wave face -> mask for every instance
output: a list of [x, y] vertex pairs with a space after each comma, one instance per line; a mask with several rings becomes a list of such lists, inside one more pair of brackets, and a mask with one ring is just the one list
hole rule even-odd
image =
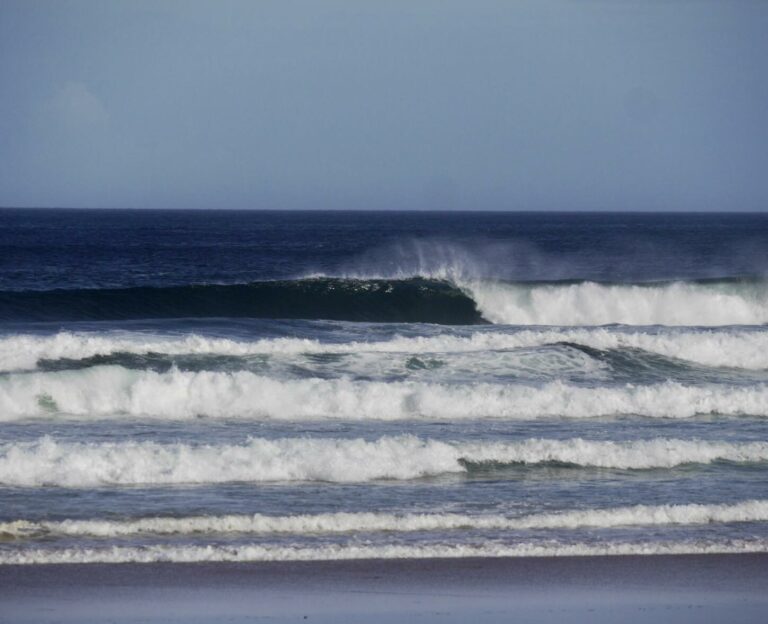
[[247, 284], [150, 287], [10, 292], [0, 292], [0, 320], [51, 321], [114, 320], [150, 318], [243, 318], [322, 319], [377, 322], [414, 322], [449, 324], [472, 324], [483, 322], [472, 300], [459, 289], [447, 282], [418, 278], [399, 280], [364, 280], [333, 278], [311, 278], [307, 279], [257, 282]]
[[501, 530], [579, 528], [610, 528], [627, 526], [678, 525], [768, 521], [768, 500], [754, 500], [728, 505], [639, 505], [628, 507], [584, 510], [513, 517], [492, 514], [476, 515], [450, 513], [436, 514], [349, 513], [343, 512], [310, 515], [272, 516], [260, 514], [247, 515], [176, 517], [155, 517], [124, 520], [88, 519], [83, 520], [41, 521], [18, 520], [0, 523], [0, 536], [19, 539], [38, 539], [53, 536], [88, 536], [105, 538], [141, 535], [186, 535], [235, 533], [242, 534], [330, 534], [356, 532], [408, 532], [483, 529]]
[[411, 435], [383, 437], [373, 441], [354, 439], [253, 438], [243, 444], [206, 445], [162, 444], [151, 442], [104, 443], [66, 443], [47, 437], [35, 442], [6, 445], [0, 456], [0, 484], [25, 487], [56, 486], [77, 488], [119, 485], [207, 484], [233, 482], [287, 482], [316, 481], [346, 483], [382, 480], [407, 480], [502, 466], [552, 464], [588, 468], [642, 470], [726, 461], [736, 463], [759, 463], [768, 461], [768, 443], [659, 439], [618, 442], [593, 441], [581, 439], [559, 440], [533, 439], [516, 442], [463, 443], [421, 439]]
[[549, 282], [521, 283], [459, 278], [447, 279], [417, 276], [398, 279], [321, 277], [243, 284], [4, 292], [0, 292], [0, 321], [70, 321], [157, 318], [279, 318], [467, 325], [488, 322], [497, 324], [582, 326], [611, 324], [688, 326], [755, 325], [768, 323], [768, 282], [756, 280], [630, 284], [608, 284], [592, 282]]
[[209, 371], [195, 372], [173, 370], [163, 373], [112, 366], [98, 366], [79, 370], [12, 374], [0, 380], [0, 420], [9, 421], [31, 418], [50, 418], [61, 414], [88, 419], [139, 417], [143, 418], [179, 420], [203, 417], [218, 419], [229, 418], [263, 420], [323, 420], [332, 419], [371, 420], [436, 419], [466, 420], [476, 418], [532, 419], [549, 417], [588, 418], [627, 415], [637, 415], [659, 418], [690, 418], [697, 415], [768, 416], [768, 384], [757, 384], [749, 386], [695, 385], [688, 386], [674, 382], [645, 385], [626, 384], [612, 387], [587, 387], [556, 382], [536, 386], [481, 383], [454, 385], [410, 381], [392, 382], [318, 378], [283, 380], [243, 371], [233, 373]]

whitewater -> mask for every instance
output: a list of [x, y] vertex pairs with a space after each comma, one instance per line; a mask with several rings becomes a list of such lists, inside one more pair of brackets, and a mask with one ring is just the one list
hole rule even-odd
[[111, 537], [141, 534], [156, 535], [169, 535], [246, 533], [265, 534], [275, 533], [296, 534], [312, 534], [385, 531], [404, 532], [439, 530], [577, 528], [583, 527], [606, 528], [638, 525], [699, 524], [766, 521], [768, 517], [768, 501], [746, 501], [732, 505], [685, 505], [639, 506], [602, 509], [589, 509], [569, 512], [512, 517], [495, 515], [441, 514], [417, 514], [343, 513], [285, 516], [270, 516], [259, 514], [248, 516], [197, 516], [182, 518], [156, 517], [117, 521], [93, 519], [34, 522], [21, 519], [0, 524], [0, 535], [16, 538], [39, 539], [52, 535]]
[[538, 215], [519, 213], [154, 213], [91, 214], [1, 211], [0, 234], [14, 263], [0, 265], [0, 565], [314, 560], [766, 552], [768, 541], [768, 260], [768, 219], [759, 215]]
[[609, 324], [691, 326], [758, 325], [768, 322], [768, 284], [762, 282], [738, 284], [707, 284], [684, 282], [658, 285], [654, 284], [639, 284], [631, 285], [594, 283], [526, 285], [471, 281], [458, 283], [470, 294], [484, 318], [495, 324], [532, 325], [602, 325]]
[[48, 437], [29, 443], [14, 444], [0, 450], [0, 485], [32, 487], [47, 486], [78, 487], [116, 485], [294, 481], [348, 482], [420, 478], [468, 471], [472, 465], [537, 464], [556, 463], [582, 467], [611, 468], [636, 470], [674, 467], [683, 464], [706, 464], [718, 461], [755, 464], [768, 461], [768, 442], [739, 443], [661, 438], [623, 442], [583, 440], [579, 438], [567, 440], [530, 439], [519, 442], [461, 443], [422, 439], [408, 435], [367, 441], [362, 439], [274, 439], [254, 438], [237, 445], [209, 445], [161, 444], [150, 442], [104, 443], [62, 443]]
[[315, 379], [281, 380], [244, 371], [231, 373], [214, 371], [192, 372], [173, 369], [168, 372], [140, 371], [111, 366], [90, 368], [86, 370], [16, 375], [0, 379], [0, 407], [5, 421], [34, 418], [58, 419], [62, 417], [93, 418], [196, 419], [278, 419], [289, 420], [346, 419], [350, 420], [461, 419], [489, 418], [530, 419], [551, 417], [588, 418], [635, 415], [659, 418], [691, 418], [698, 415], [736, 416], [741, 415], [768, 416], [768, 383], [749, 386], [687, 385], [670, 381], [649, 385], [626, 384], [614, 387], [585, 387], [556, 381], [538, 385], [469, 384], [427, 383], [412, 381], [381, 382], [340, 379]]
[[[331, 341], [309, 338], [280, 337], [251, 340], [243, 337], [227, 338], [192, 331], [188, 333], [115, 330], [61, 331], [49, 334], [12, 333], [0, 336], [0, 371], [35, 370], [40, 360], [76, 360], [116, 354], [214, 355], [243, 357], [260, 355], [281, 356], [308, 354], [404, 353], [417, 355], [458, 352], [477, 353], [545, 346], [560, 343], [571, 343], [599, 349], [636, 349], [710, 366], [768, 369], [768, 328], [732, 326], [708, 329], [692, 328], [657, 328], [608, 327], [586, 328], [520, 328], [506, 326], [490, 330], [451, 328], [414, 335], [404, 335], [407, 330], [397, 326], [388, 336], [377, 339], [338, 341], [338, 336], [330, 335]], [[342, 334], [347, 327], [340, 323], [337, 330]]]

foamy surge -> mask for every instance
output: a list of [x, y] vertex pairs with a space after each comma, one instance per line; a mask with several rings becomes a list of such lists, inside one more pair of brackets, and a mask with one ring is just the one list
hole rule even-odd
[[657, 285], [611, 285], [588, 282], [569, 284], [512, 284], [501, 282], [470, 280], [457, 282], [474, 300], [484, 318], [498, 324], [533, 325], [599, 325], [615, 323], [631, 325], [685, 325], [689, 326], [758, 325], [768, 322], [768, 287], [764, 282], [744, 283], [696, 283], [680, 282]]
[[7, 421], [64, 414], [84, 418], [132, 417], [174, 419], [196, 418], [311, 419], [343, 418], [352, 420], [425, 418], [430, 419], [504, 418], [525, 419], [555, 416], [582, 418], [618, 415], [638, 415], [652, 417], [685, 418], [705, 414], [768, 416], [768, 386], [761, 384], [750, 386], [690, 386], [669, 382], [648, 386], [631, 385], [591, 388], [554, 382], [539, 386], [488, 384], [449, 385], [412, 382], [384, 382], [318, 379], [280, 380], [247, 372], [184, 372], [174, 369], [165, 373], [129, 370], [118, 366], [101, 366], [82, 370], [12, 374], [0, 379], [0, 420]]
[[[64, 331], [48, 336], [17, 334], [0, 338], [0, 370], [13, 370], [34, 368], [40, 359], [78, 359], [115, 353], [145, 354], [150, 353], [161, 353], [171, 355], [220, 355], [243, 356], [262, 354], [280, 354], [345, 350], [346, 344], [337, 349], [335, 345], [321, 343], [316, 340], [292, 338], [279, 338], [244, 341], [193, 334], [186, 334], [179, 336], [168, 336], [143, 332], [116, 331], [99, 333], [91, 332], [70, 332]], [[354, 351], [355, 343], [348, 345]]]
[[702, 554], [768, 552], [768, 542], [759, 539], [749, 540], [702, 540], [683, 542], [611, 542], [599, 544], [579, 543], [520, 543], [513, 545], [490, 543], [479, 545], [436, 544], [432, 545], [330, 545], [316, 548], [295, 546], [270, 546], [255, 544], [235, 546], [178, 546], [160, 545], [141, 547], [34, 549], [0, 552], [0, 564], [128, 563], [181, 562], [311, 561], [329, 560], [494, 557], [584, 556], [615, 555]]
[[243, 444], [215, 445], [160, 444], [152, 442], [90, 443], [63, 443], [46, 436], [35, 442], [6, 444], [0, 449], [0, 484], [14, 486], [95, 487], [105, 485], [132, 485], [207, 484], [227, 482], [320, 481], [333, 482], [361, 482], [385, 479], [411, 479], [465, 471], [474, 464], [535, 464], [555, 462], [586, 467], [629, 469], [667, 468], [690, 463], [709, 463], [722, 460], [734, 462], [768, 462], [768, 442], [737, 443], [659, 438], [624, 442], [592, 441], [578, 438], [565, 440], [531, 439], [518, 442], [461, 443], [425, 440], [410, 435], [382, 437], [372, 442], [361, 439], [253, 438]]
[[729, 505], [702, 505], [698, 504], [650, 506], [642, 505], [603, 509], [589, 509], [557, 513], [512, 517], [498, 515], [426, 514], [349, 513], [345, 512], [312, 515], [273, 516], [259, 514], [245, 515], [179, 517], [154, 517], [120, 521], [95, 519], [33, 522], [24, 520], [0, 523], [0, 536], [19, 538], [37, 538], [51, 535], [109, 537], [144, 535], [177, 535], [239, 533], [274, 534], [329, 534], [355, 532], [403, 532], [469, 529], [489, 529], [494, 530], [605, 528], [641, 525], [676, 525], [768, 521], [768, 500], [755, 500]]
[[533, 347], [560, 342], [572, 342], [599, 349], [637, 348], [665, 356], [679, 358], [706, 365], [762, 369], [768, 368], [768, 331], [748, 331], [731, 328], [719, 330], [676, 329], [659, 332], [632, 331], [601, 328], [576, 328], [572, 329], [530, 329], [512, 332], [482, 330], [460, 335], [444, 333], [438, 336], [400, 337], [374, 342], [327, 343], [309, 339], [281, 338], [246, 341], [189, 334], [177, 337], [147, 334], [143, 332], [61, 332], [48, 336], [21, 334], [0, 337], [0, 370], [7, 371], [34, 368], [41, 359], [77, 359], [121, 353], [139, 354], [160, 353], [171, 355], [218, 355], [237, 356], [315, 353], [400, 353], [409, 354], [489, 351]]

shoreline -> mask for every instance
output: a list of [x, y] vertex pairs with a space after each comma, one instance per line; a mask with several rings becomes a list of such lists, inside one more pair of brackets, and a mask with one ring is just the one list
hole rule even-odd
[[512, 618], [540, 622], [585, 622], [622, 620], [637, 623], [722, 621], [727, 618], [730, 624], [762, 622], [768, 612], [768, 553], [747, 554], [637, 555], [495, 558], [367, 560], [294, 562], [0, 565], [0, 622], [195, 622], [298, 621], [333, 622], [346, 618], [385, 623], [415, 620], [422, 622], [506, 622]]

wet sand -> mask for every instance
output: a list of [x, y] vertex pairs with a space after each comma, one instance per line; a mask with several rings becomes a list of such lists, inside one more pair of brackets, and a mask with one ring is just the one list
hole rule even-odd
[[0, 566], [0, 622], [111, 622], [120, 623], [155, 622], [376, 622], [471, 622], [478, 624], [501, 622], [626, 622], [630, 623], [693, 622], [763, 623], [768, 620], [768, 554], [740, 554], [736, 555], [681, 555], [480, 559], [376, 560], [329, 562], [215, 563], [195, 564], [119, 564]]

